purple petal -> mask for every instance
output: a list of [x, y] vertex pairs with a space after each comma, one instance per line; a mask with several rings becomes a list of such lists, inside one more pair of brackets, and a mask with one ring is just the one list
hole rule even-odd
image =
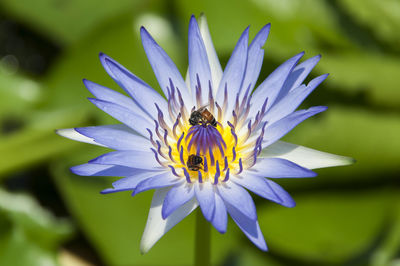
[[271, 186], [268, 181], [268, 180], [263, 177], [257, 176], [250, 173], [246, 173], [241, 176], [232, 177], [232, 181], [242, 186], [256, 194], [266, 199], [277, 203], [286, 207], [292, 207], [291, 205], [287, 206], [287, 202], [285, 201], [287, 192], [281, 197], [280, 190], [276, 191]]
[[89, 98], [90, 101], [94, 104], [100, 109], [107, 113], [119, 121], [125, 124], [143, 136], [147, 136], [148, 134], [146, 128], [152, 128], [153, 124], [151, 120], [147, 119], [132, 112], [128, 109], [119, 105], [109, 102], [97, 99]]
[[241, 91], [242, 96], [250, 85], [250, 92], [252, 91], [256, 83], [259, 76], [263, 61], [264, 53], [263, 47], [266, 41], [269, 34], [271, 24], [267, 24], [260, 30], [254, 38], [249, 47], [247, 62], [244, 79], [243, 79]]
[[86, 87], [97, 99], [113, 103], [122, 106], [127, 109], [136, 114], [144, 117], [148, 117], [148, 115], [130, 98], [122, 94], [108, 88], [100, 85], [88, 80], [84, 79], [83, 82]]
[[194, 194], [193, 184], [184, 183], [182, 184], [171, 188], [171, 189], [167, 194], [164, 200], [162, 210], [162, 216], [164, 220], [168, 217], [176, 210], [193, 198]]
[[129, 70], [107, 55], [101, 52], [99, 54], [99, 58], [101, 63], [103, 67], [106, 71], [110, 77], [118, 83], [118, 79], [114, 72], [110, 69], [109, 62], [106, 61], [110, 61], [117, 65], [123, 70], [127, 72], [129, 72]]
[[262, 233], [257, 220], [253, 220], [244, 215], [235, 208], [229, 205], [229, 204], [227, 205], [226, 205], [228, 212], [232, 218], [239, 227], [243, 232], [249, 239], [251, 241], [260, 249], [264, 251], [267, 251], [268, 249], [266, 244]]
[[229, 203], [229, 204], [251, 220], [257, 220], [257, 215], [255, 206], [253, 201], [249, 193], [244, 189], [240, 186], [232, 182], [229, 181], [217, 186], [219, 192], [221, 196], [225, 203]]
[[218, 194], [219, 193], [215, 193], [215, 209], [214, 214], [211, 221], [212, 225], [216, 228], [216, 230], [223, 234], [224, 233], [226, 232], [227, 228], [227, 213], [225, 205], [222, 199]]
[[285, 117], [270, 125], [267, 125], [264, 136], [263, 148], [273, 143], [278, 140], [300, 123], [306, 119], [314, 115], [324, 111], [328, 108], [324, 106], [316, 106], [310, 108], [306, 110], [300, 110], [293, 113]]
[[154, 119], [158, 119], [157, 118], [158, 113], [154, 103], [157, 103], [160, 108], [163, 112], [168, 112], [168, 106], [166, 100], [157, 92], [147, 84], [139, 78], [127, 70], [119, 64], [114, 60], [107, 56], [105, 56], [103, 65], [109, 73], [113, 73], [114, 80], [133, 98], [138, 105]]
[[145, 170], [141, 170], [137, 169], [140, 170], [135, 175], [126, 177], [118, 180], [114, 182], [112, 184], [114, 188], [109, 188], [102, 191], [100, 192], [103, 194], [113, 193], [118, 192], [130, 190], [134, 190], [140, 182], [147, 179], [151, 177], [159, 174], [161, 172], [157, 172]]
[[135, 150], [140, 151], [145, 150], [149, 150], [152, 146], [148, 139], [142, 137], [138, 135], [136, 135], [134, 131], [124, 125], [108, 125], [104, 126], [98, 126], [75, 128], [78, 133], [93, 139], [98, 143], [102, 144], [113, 149], [120, 150]]
[[277, 203], [281, 203], [282, 201], [279, 197], [272, 189], [265, 180], [266, 179], [261, 177], [248, 174], [247, 173], [240, 176], [236, 176], [232, 178], [232, 181], [243, 187], [264, 198]]
[[151, 189], [155, 189], [172, 186], [184, 181], [180, 178], [178, 178], [172, 175], [173, 174], [169, 171], [168, 171], [146, 179], [140, 182], [136, 187], [133, 194], [131, 195], [133, 196], [141, 192], [143, 192]]
[[[224, 98], [224, 93], [225, 87], [227, 84], [228, 94], [228, 102], [227, 111], [231, 110], [235, 102], [236, 95], [240, 90], [241, 86], [244, 76], [246, 68], [247, 61], [248, 45], [248, 41], [249, 27], [247, 27], [240, 37], [230, 58], [224, 71], [218, 90], [216, 100], [217, 102], [222, 103]], [[227, 114], [230, 115], [230, 112]]]
[[143, 26], [141, 32], [142, 43], [147, 56], [162, 90], [164, 91], [164, 95], [168, 95], [167, 88], [170, 84], [170, 78], [176, 87], [180, 90], [183, 100], [187, 106], [192, 106], [192, 100], [189, 94], [189, 92], [183, 79], [177, 68], [173, 62], [166, 53], [155, 41], [147, 31]]
[[192, 94], [195, 98], [195, 93], [193, 93], [197, 84], [197, 75], [198, 75], [202, 90], [201, 95], [201, 101], [204, 105], [208, 99], [208, 91], [209, 93], [208, 85], [211, 80], [211, 73], [206, 50], [197, 22], [194, 16], [192, 15], [189, 26], [188, 49], [190, 82]]
[[303, 62], [294, 68], [287, 79], [277, 98], [277, 102], [281, 99], [286, 96], [289, 91], [296, 88], [300, 86], [305, 79], [321, 58], [321, 56], [317, 55]]
[[288, 160], [279, 158], [258, 158], [256, 164], [251, 168], [247, 170], [249, 174], [258, 176], [262, 177], [275, 178], [293, 178], [314, 177], [318, 174], [306, 168], [300, 166]]
[[271, 180], [265, 179], [265, 181], [269, 184], [272, 189], [279, 197], [282, 201], [280, 204], [286, 207], [287, 207], [291, 208], [296, 206], [296, 204], [294, 200], [287, 191], [286, 191], [279, 185]]
[[109, 165], [117, 165], [124, 166], [141, 169], [155, 170], [159, 170], [161, 168], [154, 157], [154, 155], [152, 152], [138, 151], [115, 151], [108, 153], [104, 154], [90, 161], [90, 163], [102, 164]]
[[309, 82], [307, 86], [303, 85], [296, 88], [292, 90], [283, 98], [278, 102], [272, 106], [263, 119], [263, 121], [268, 121], [268, 123], [273, 123], [278, 120], [288, 115], [297, 109], [297, 108], [310, 93], [322, 82], [327, 78], [328, 74], [326, 74], [315, 78]]
[[195, 192], [196, 198], [199, 204], [204, 216], [206, 220], [211, 221], [212, 218], [215, 210], [215, 199], [213, 186], [210, 182], [206, 182], [202, 183], [197, 182], [195, 185]]
[[300, 59], [304, 54], [303, 52], [291, 58], [282, 64], [269, 75], [258, 87], [253, 94], [252, 101], [252, 109], [255, 113], [262, 108], [266, 98], [268, 98], [268, 101], [266, 109], [267, 111], [272, 104], [273, 104], [281, 89], [285, 81], [288, 77], [291, 72]]
[[125, 176], [132, 175], [136, 173], [141, 171], [141, 170], [129, 167], [124, 166], [110, 165], [105, 165], [97, 164], [88, 163], [80, 165], [74, 166], [70, 168], [71, 172], [77, 175], [84, 176]]

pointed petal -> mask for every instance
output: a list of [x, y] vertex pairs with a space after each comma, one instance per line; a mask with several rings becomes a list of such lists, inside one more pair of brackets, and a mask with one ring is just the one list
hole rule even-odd
[[119, 84], [119, 80], [117, 76], [115, 74], [110, 68], [109, 63], [106, 61], [110, 61], [117, 65], [123, 70], [127, 72], [129, 72], [129, 70], [107, 55], [101, 52], [99, 54], [99, 58], [102, 65], [105, 70], [110, 77]]
[[275, 178], [293, 178], [314, 177], [318, 174], [306, 168], [300, 166], [288, 160], [279, 158], [258, 158], [256, 164], [251, 168], [247, 170], [249, 174], [258, 176], [262, 177]]
[[156, 242], [167, 232], [174, 226], [191, 213], [198, 205], [197, 201], [193, 198], [170, 215], [167, 219], [163, 219], [161, 212], [164, 199], [166, 195], [170, 188], [163, 188], [155, 191], [151, 205], [145, 229], [141, 240], [140, 247], [142, 253], [147, 253]]
[[110, 148], [118, 150], [136, 150], [138, 151], [149, 150], [152, 146], [149, 140], [138, 135], [131, 129], [124, 125], [107, 125], [105, 126], [95, 126], [87, 127], [75, 128], [76, 131], [85, 136], [92, 139], [96, 142], [104, 145]]
[[152, 189], [158, 189], [164, 187], [169, 187], [175, 185], [175, 184], [183, 182], [183, 180], [174, 176], [173, 176], [171, 172], [167, 171], [144, 180], [139, 183], [136, 188], [133, 194], [131, 195], [133, 196], [139, 193]]
[[133, 168], [122, 166], [111, 165], [107, 165], [95, 164], [88, 163], [80, 165], [74, 166], [70, 168], [71, 172], [77, 175], [84, 176], [126, 176], [135, 174], [140, 170]]
[[296, 206], [296, 202], [294, 200], [287, 191], [282, 188], [281, 186], [274, 182], [268, 179], [265, 179], [265, 183], [266, 181], [272, 189], [279, 197], [282, 201], [283, 202], [279, 203], [280, 205], [291, 208]]
[[222, 68], [219, 61], [217, 54], [214, 48], [210, 32], [208, 26], [205, 14], [201, 14], [199, 20], [199, 25], [200, 31], [206, 50], [209, 63], [211, 71], [212, 79], [212, 86], [214, 93], [214, 97], [215, 95], [217, 90], [221, 79], [223, 74]]
[[170, 84], [170, 78], [176, 87], [180, 90], [183, 100], [187, 106], [193, 106], [192, 100], [190, 96], [189, 92], [183, 79], [177, 68], [173, 62], [166, 53], [155, 41], [147, 31], [143, 26], [141, 32], [142, 43], [147, 56], [162, 90], [164, 91], [164, 95], [168, 95], [167, 88]]
[[215, 209], [213, 217], [211, 221], [212, 225], [216, 228], [216, 230], [223, 234], [224, 233], [226, 232], [227, 228], [227, 213], [225, 205], [222, 199], [218, 194], [219, 193], [215, 193]]
[[192, 15], [189, 25], [188, 49], [190, 82], [192, 94], [194, 101], [196, 98], [195, 88], [198, 85], [197, 76], [200, 82], [201, 94], [201, 105], [204, 105], [208, 100], [208, 96], [209, 92], [208, 85], [211, 80], [211, 72], [208, 60], [206, 49], [202, 39], [198, 25], [194, 15]]
[[194, 189], [193, 185], [185, 182], [185, 183], [172, 187], [165, 197], [162, 209], [162, 215], [163, 219], [165, 219], [169, 217], [172, 213], [190, 200], [194, 197]]
[[194, 185], [195, 187], [195, 192], [196, 198], [199, 204], [204, 216], [206, 220], [211, 221], [212, 218], [215, 210], [215, 199], [213, 186], [210, 182], [198, 183], [198, 182]]
[[308, 118], [314, 115], [324, 111], [328, 108], [324, 106], [316, 106], [310, 108], [306, 110], [300, 110], [293, 113], [285, 117], [270, 125], [267, 125], [264, 136], [263, 147], [265, 147], [273, 143], [278, 140], [285, 135], [296, 126], [303, 121]]
[[90, 163], [102, 164], [107, 165], [117, 165], [124, 166], [141, 169], [156, 170], [160, 170], [160, 166], [154, 157], [154, 153], [150, 152], [142, 151], [114, 151], [102, 155], [96, 158], [91, 160]]
[[100, 85], [88, 80], [84, 79], [83, 82], [85, 86], [97, 99], [113, 103], [122, 106], [127, 109], [134, 113], [147, 118], [148, 116], [132, 99], [120, 93], [103, 86]]
[[111, 58], [103, 54], [103, 60], [102, 60], [104, 68], [106, 69], [108, 73], [112, 73], [112, 76], [117, 83], [128, 93], [141, 108], [143, 110], [150, 115], [153, 119], [157, 119], [158, 112], [155, 106], [155, 102], [163, 112], [168, 112], [168, 106], [166, 101], [161, 95], [142, 80], [133, 74], [121, 65]]
[[73, 140], [86, 143], [92, 144], [105, 147], [105, 145], [103, 145], [94, 141], [93, 139], [85, 136], [79, 133], [73, 128], [67, 128], [65, 129], [58, 129], [54, 132], [57, 132], [55, 133], [63, 137]]
[[264, 198], [277, 203], [286, 207], [293, 207], [291, 202], [284, 201], [287, 198], [286, 191], [281, 198], [281, 189], [277, 189], [276, 192], [273, 187], [269, 184], [268, 180], [263, 177], [257, 176], [246, 172], [242, 176], [238, 176], [232, 177], [232, 181], [242, 186], [256, 194]]
[[219, 192], [221, 196], [225, 203], [229, 203], [233, 207], [235, 208], [244, 215], [255, 221], [257, 217], [256, 209], [253, 201], [249, 193], [244, 189], [240, 186], [232, 182], [229, 181], [217, 186]]
[[269, 75], [258, 87], [253, 94], [252, 101], [252, 109], [256, 114], [262, 107], [267, 97], [268, 99], [266, 110], [273, 104], [281, 89], [285, 81], [295, 66], [304, 54], [303, 52], [291, 58], [282, 64]]
[[267, 251], [268, 249], [266, 244], [262, 233], [257, 220], [253, 220], [244, 215], [235, 208], [229, 205], [229, 204], [227, 205], [226, 206], [228, 211], [230, 215], [235, 222], [243, 232], [249, 239], [251, 241], [260, 249], [264, 251]]
[[260, 157], [269, 158], [274, 157], [279, 158], [286, 159], [295, 163], [303, 167], [310, 169], [314, 169], [327, 167], [349, 165], [354, 163], [355, 161], [353, 158], [332, 154], [316, 150], [302, 146], [281, 141], [277, 141], [277, 142], [267, 147], [261, 152]]
[[241, 90], [241, 94], [242, 96], [250, 85], [250, 92], [252, 91], [256, 83], [259, 76], [263, 61], [264, 53], [263, 47], [266, 41], [269, 34], [271, 24], [267, 24], [259, 31], [251, 43], [249, 47], [247, 62], [246, 68]]
[[102, 191], [100, 192], [103, 194], [113, 193], [118, 192], [130, 190], [134, 190], [140, 182], [141, 182], [152, 177], [160, 174], [160, 172], [158, 171], [151, 171], [140, 169], [135, 169], [138, 171], [134, 175], [123, 178], [120, 179], [112, 183], [113, 187], [114, 188], [109, 188]]
[[309, 82], [307, 86], [303, 85], [296, 88], [292, 90], [283, 98], [278, 102], [272, 106], [270, 110], [268, 111], [262, 121], [268, 121], [268, 123], [273, 123], [295, 111], [297, 108], [310, 93], [323, 81], [327, 78], [328, 74], [326, 74], [315, 78]]
[[147, 136], [148, 134], [146, 128], [152, 128], [153, 124], [151, 120], [132, 112], [124, 107], [113, 103], [97, 99], [89, 98], [90, 101], [100, 109], [102, 110], [119, 121], [125, 124], [143, 136]]
[[296, 88], [300, 86], [305, 79], [321, 58], [321, 57], [322, 56], [318, 55], [307, 60], [296, 66], [290, 74], [277, 98], [277, 101], [281, 99], [286, 96], [289, 91]]
[[227, 87], [228, 97], [227, 104], [228, 117], [230, 117], [233, 104], [235, 103], [237, 93], [239, 93], [246, 69], [248, 48], [248, 42], [249, 26], [242, 34], [237, 43], [224, 71], [218, 90], [216, 99], [219, 104], [222, 104], [224, 100], [225, 87]]

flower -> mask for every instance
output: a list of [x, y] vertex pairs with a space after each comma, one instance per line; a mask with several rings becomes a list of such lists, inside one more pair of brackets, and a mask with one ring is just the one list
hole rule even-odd
[[326, 110], [324, 106], [312, 107], [306, 110], [295, 111], [304, 99], [326, 78], [327, 74], [315, 78], [306, 85], [304, 81], [321, 56], [315, 56], [297, 65], [304, 52], [289, 59], [272, 72], [252, 93], [259, 75], [264, 55], [263, 46], [270, 31], [270, 24], [265, 25], [248, 46], [249, 28], [244, 29], [223, 72], [212, 42], [205, 17], [200, 17], [200, 26], [192, 15], [189, 26], [189, 66], [186, 83], [174, 63], [142, 26], [141, 33], [143, 46], [166, 99], [143, 81], [107, 55], [100, 53], [100, 61], [107, 72], [125, 91], [129, 97], [87, 80], [83, 83], [96, 98], [88, 98], [93, 104], [123, 124], [57, 130], [57, 134], [79, 141], [107, 147], [116, 150], [100, 156], [84, 164], [70, 168], [74, 174], [86, 176], [119, 176], [123, 178], [113, 183], [113, 188], [105, 189], [104, 194], [129, 190], [134, 195], [144, 191], [155, 189], [146, 227], [141, 242], [141, 252], [147, 252], [165, 233], [199, 206], [205, 218], [221, 233], [226, 233], [228, 213], [248, 238], [260, 249], [266, 251], [267, 247], [259, 226], [255, 205], [247, 190], [286, 207], [295, 207], [295, 202], [287, 192], [271, 179], [313, 177], [317, 174], [309, 169], [350, 164], [351, 158], [326, 153], [278, 140], [305, 119]]

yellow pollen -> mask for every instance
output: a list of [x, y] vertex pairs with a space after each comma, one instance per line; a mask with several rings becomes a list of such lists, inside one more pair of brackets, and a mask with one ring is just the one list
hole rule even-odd
[[[240, 141], [239, 136], [237, 142], [231, 132], [231, 128], [226, 124], [222, 126], [219, 123], [213, 132], [218, 132], [225, 143], [226, 147], [220, 142], [222, 149], [222, 153], [219, 146], [209, 142], [201, 144], [200, 142], [193, 141], [189, 150], [190, 143], [195, 134], [191, 134], [187, 139], [187, 137], [192, 127], [187, 121], [179, 129], [175, 139], [171, 144], [172, 150], [172, 159], [176, 162], [172, 165], [178, 173], [183, 173], [183, 168], [185, 168], [189, 174], [192, 181], [198, 180], [199, 176], [199, 172], [201, 173], [202, 181], [214, 182], [214, 180], [219, 168], [219, 173], [218, 182], [224, 181], [229, 167], [231, 175], [238, 172], [240, 168], [239, 163], [239, 158], [242, 158], [242, 149], [239, 144], [244, 141]], [[199, 167], [199, 171], [194, 171], [190, 170], [187, 164], [190, 155], [197, 155], [201, 157], [203, 162]], [[180, 137], [184, 131], [184, 136], [180, 142], [180, 146], [178, 148], [177, 146]], [[204, 148], [201, 147], [211, 147], [212, 156], [208, 148], [204, 153]], [[206, 125], [201, 125], [201, 127], [213, 127], [208, 124]], [[181, 158], [181, 149], [182, 151], [183, 164]], [[235, 147], [236, 156], [234, 154], [233, 149]], [[216, 139], [214, 136], [208, 136], [211, 138]], [[198, 148], [201, 151], [198, 153]], [[206, 128], [202, 130], [205, 132]]]

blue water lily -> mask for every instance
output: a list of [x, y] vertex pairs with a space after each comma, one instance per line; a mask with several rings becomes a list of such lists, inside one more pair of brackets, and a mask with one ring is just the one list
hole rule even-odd
[[129, 96], [124, 95], [88, 80], [84, 80], [85, 87], [96, 97], [88, 100], [123, 124], [57, 130], [58, 134], [68, 138], [106, 147], [115, 150], [100, 156], [84, 164], [70, 168], [75, 174], [86, 176], [114, 176], [123, 177], [112, 184], [114, 188], [104, 189], [104, 194], [122, 191], [133, 191], [132, 196], [147, 190], [155, 189], [146, 227], [141, 242], [142, 252], [147, 252], [165, 233], [199, 206], [205, 218], [221, 233], [226, 233], [228, 214], [251, 241], [260, 249], [266, 251], [267, 247], [258, 222], [255, 204], [248, 191], [287, 207], [295, 207], [295, 202], [284, 189], [271, 179], [313, 177], [317, 174], [309, 169], [350, 164], [353, 159], [322, 152], [301, 146], [280, 141], [283, 136], [304, 120], [327, 109], [323, 106], [317, 106], [304, 110], [295, 111], [302, 102], [328, 75], [321, 75], [304, 84], [304, 80], [319, 60], [319, 55], [298, 64], [304, 53], [297, 54], [278, 67], [254, 90], [262, 65], [264, 52], [262, 48], [269, 34], [270, 24], [265, 25], [248, 45], [249, 28], [244, 30], [224, 70], [222, 69], [213, 45], [205, 17], [201, 16], [198, 23], [192, 15], [189, 26], [188, 72], [185, 80], [164, 50], [158, 45], [145, 28], [140, 29], [143, 46], [164, 95], [158, 93], [143, 81], [107, 55], [100, 54], [101, 63], [107, 72]]

